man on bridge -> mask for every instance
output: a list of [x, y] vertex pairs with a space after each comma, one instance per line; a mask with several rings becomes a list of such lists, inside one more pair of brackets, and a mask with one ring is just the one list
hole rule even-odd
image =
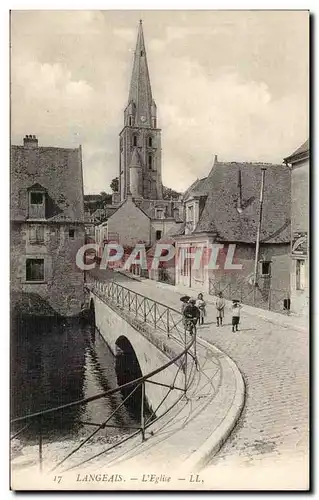
[[190, 298], [188, 302], [183, 310], [183, 320], [184, 326], [186, 331], [189, 331], [191, 335], [196, 327], [196, 325], [200, 317], [200, 312], [198, 308], [195, 304], [196, 303], [195, 299]]

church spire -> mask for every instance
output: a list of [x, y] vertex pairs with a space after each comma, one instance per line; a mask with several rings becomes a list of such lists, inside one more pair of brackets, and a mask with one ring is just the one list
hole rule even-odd
[[132, 111], [135, 126], [141, 126], [152, 127], [156, 121], [156, 105], [152, 98], [152, 94], [148, 68], [143, 31], [142, 21], [140, 21], [139, 25], [135, 52], [134, 57], [132, 74], [129, 93], [128, 106]]

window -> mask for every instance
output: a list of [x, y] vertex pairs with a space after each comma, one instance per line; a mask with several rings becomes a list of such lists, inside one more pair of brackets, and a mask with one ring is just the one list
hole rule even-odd
[[296, 289], [299, 290], [304, 290], [306, 287], [306, 279], [305, 264], [305, 260], [298, 259], [297, 261], [296, 259]]
[[73, 229], [69, 229], [69, 238], [74, 239], [75, 235], [75, 230]]
[[29, 243], [32, 244], [43, 244], [44, 242], [44, 226], [40, 225], [32, 225], [29, 229]]
[[140, 51], [140, 56], [143, 56], [143, 50]]
[[148, 155], [148, 168], [151, 169], [152, 169], [153, 165], [153, 159], [152, 155]]
[[43, 204], [43, 193], [37, 192], [31, 192], [30, 201], [31, 199], [31, 204], [35, 205], [39, 205]]
[[263, 261], [265, 262], [261, 262], [261, 275], [264, 276], [269, 276], [270, 274], [271, 266], [271, 262], [267, 261]]
[[137, 146], [137, 136], [135, 135], [133, 135], [133, 146]]
[[156, 218], [160, 218], [160, 219], [164, 218], [164, 210], [162, 209], [156, 209], [155, 212], [155, 216]]
[[194, 219], [194, 207], [195, 206], [191, 205], [187, 207], [187, 222], [192, 222]]
[[132, 126], [132, 118], [133, 117], [129, 116], [129, 126]]
[[152, 118], [152, 127], [155, 128], [156, 128], [157, 123], [156, 122], [156, 118]]
[[156, 233], [156, 240], [160, 240], [162, 236], [162, 232], [161, 230], [157, 230]]
[[148, 137], [148, 146], [151, 147], [152, 147], [152, 137]]
[[26, 258], [26, 281], [31, 282], [43, 282], [44, 280], [44, 259], [32, 259], [28, 258], [27, 260]]

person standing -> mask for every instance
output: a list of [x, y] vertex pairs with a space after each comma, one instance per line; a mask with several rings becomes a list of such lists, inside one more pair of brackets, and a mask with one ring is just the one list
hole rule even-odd
[[201, 293], [199, 293], [196, 302], [196, 306], [199, 310], [200, 314], [199, 319], [199, 324], [202, 325], [204, 324], [204, 318], [206, 315], [206, 303], [203, 298], [203, 294]]
[[238, 331], [238, 327], [240, 320], [240, 311], [242, 307], [238, 300], [233, 300], [232, 309], [232, 332]]
[[198, 307], [196, 307], [195, 303], [196, 303], [195, 299], [190, 299], [186, 305], [186, 306], [183, 311], [183, 321], [185, 330], [190, 332], [190, 334], [192, 334], [200, 317], [200, 313]]
[[219, 292], [218, 297], [215, 304], [216, 306], [216, 312], [217, 326], [222, 326], [222, 321], [223, 323], [225, 304], [225, 300], [223, 297], [223, 296], [222, 292]]

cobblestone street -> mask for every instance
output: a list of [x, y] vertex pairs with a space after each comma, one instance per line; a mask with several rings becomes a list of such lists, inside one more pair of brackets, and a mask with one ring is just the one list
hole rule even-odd
[[[233, 359], [241, 371], [246, 385], [246, 401], [244, 409], [236, 427], [220, 451], [212, 461], [211, 466], [230, 463], [234, 461], [251, 465], [253, 461], [270, 458], [279, 460], [287, 458], [304, 459], [308, 455], [308, 333], [277, 325], [245, 313], [245, 305], [242, 312], [239, 333], [232, 333], [230, 311], [226, 310], [224, 325], [218, 329], [214, 315], [214, 305], [208, 304], [206, 324], [198, 328], [198, 335], [218, 347]], [[175, 308], [180, 308], [179, 295], [167, 286], [161, 286], [149, 280], [137, 281], [130, 280], [119, 274], [116, 278], [124, 286]], [[106, 277], [100, 271], [96, 274], [101, 278]]]

